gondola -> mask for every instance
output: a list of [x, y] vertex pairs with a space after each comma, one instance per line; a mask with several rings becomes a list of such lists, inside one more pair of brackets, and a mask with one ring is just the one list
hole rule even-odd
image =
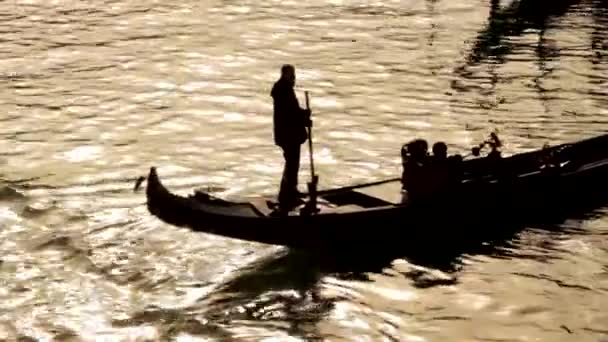
[[417, 244], [423, 241], [431, 241], [438, 245], [460, 241], [478, 240], [498, 232], [507, 225], [519, 222], [541, 222], [545, 219], [560, 217], [602, 197], [608, 187], [608, 134], [572, 143], [563, 144], [501, 158], [497, 160], [483, 157], [463, 160], [463, 179], [447, 196], [418, 202], [404, 199], [400, 179], [390, 179], [370, 183], [318, 191], [316, 197], [317, 212], [303, 212], [297, 208], [286, 215], [274, 215], [270, 199], [263, 197], [233, 201], [221, 199], [199, 190], [188, 196], [178, 196], [164, 186], [155, 167], [149, 169], [146, 188], [147, 208], [151, 214], [166, 223], [196, 231], [237, 239], [310, 250], [357, 250], [373, 248], [387, 248], [392, 245]]

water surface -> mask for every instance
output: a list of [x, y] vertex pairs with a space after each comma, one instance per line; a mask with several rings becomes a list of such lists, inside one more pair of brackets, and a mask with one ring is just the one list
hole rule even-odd
[[[598, 341], [608, 338], [608, 222], [603, 209], [588, 218], [574, 218], [557, 227], [524, 229], [498, 247], [467, 250], [436, 263], [404, 258], [356, 273], [337, 272], [323, 261], [283, 249], [195, 233], [161, 223], [146, 212], [143, 194], [131, 192], [134, 180], [154, 164], [171, 189], [183, 194], [200, 187], [215, 187], [226, 198], [276, 192], [282, 169], [281, 152], [272, 144], [271, 87], [283, 62], [295, 64], [298, 74], [297, 96], [309, 89], [314, 119], [315, 160], [322, 188], [398, 176], [400, 144], [417, 137], [447, 142], [452, 152], [464, 152], [496, 128], [506, 144], [506, 155], [593, 136], [608, 130], [608, 4], [604, 1], [557, 0], [545, 7], [532, 0], [496, 3], [475, 0], [287, 1], [182, 1], [170, 4], [156, 1], [28, 1], [3, 2], [0, 17], [0, 122], [0, 339], [48, 341], [240, 340], [551, 341]], [[303, 148], [301, 182], [308, 178], [307, 149]]]

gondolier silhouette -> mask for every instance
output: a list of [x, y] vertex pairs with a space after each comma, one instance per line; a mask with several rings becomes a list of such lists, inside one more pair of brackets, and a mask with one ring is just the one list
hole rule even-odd
[[311, 127], [310, 110], [301, 108], [294, 90], [296, 80], [295, 67], [289, 64], [282, 65], [280, 78], [276, 81], [272, 89], [271, 94], [273, 100], [274, 112], [273, 116], [274, 134], [274, 143], [281, 148], [284, 156], [284, 168], [278, 198], [280, 208], [290, 208], [297, 204], [302, 194], [297, 190], [300, 161], [300, 154], [301, 146], [307, 139], [307, 128]]

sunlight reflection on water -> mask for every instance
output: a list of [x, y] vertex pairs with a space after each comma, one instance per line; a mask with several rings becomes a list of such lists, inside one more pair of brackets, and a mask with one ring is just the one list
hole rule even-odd
[[[0, 69], [0, 137], [0, 282], [0, 339], [9, 340], [209, 340], [371, 340], [430, 341], [526, 338], [555, 341], [570, 337], [593, 341], [606, 335], [607, 313], [605, 219], [568, 222], [568, 231], [525, 230], [497, 255], [458, 256], [449, 261], [460, 266], [453, 272], [403, 260], [346, 280], [307, 259], [277, 248], [201, 234], [162, 224], [148, 214], [142, 192], [133, 193], [134, 180], [156, 165], [167, 186], [183, 195], [197, 188], [212, 189], [215, 195], [232, 198], [276, 192], [282, 170], [281, 154], [272, 141], [272, 104], [269, 92], [283, 62], [297, 65], [297, 98], [304, 105], [304, 91], [309, 91], [314, 123], [314, 155], [321, 189], [400, 175], [399, 148], [413, 137], [445, 141], [452, 152], [466, 153], [496, 128], [510, 154], [605, 133], [608, 123], [606, 54], [608, 17], [605, 1], [563, 0], [544, 8], [531, 1], [502, 2], [500, 11], [464, 1], [277, 1], [266, 3], [217, 1], [170, 3], [43, 2], [33, 0], [10, 2], [0, 24], [4, 39]], [[309, 177], [308, 147], [302, 146], [301, 187]]]

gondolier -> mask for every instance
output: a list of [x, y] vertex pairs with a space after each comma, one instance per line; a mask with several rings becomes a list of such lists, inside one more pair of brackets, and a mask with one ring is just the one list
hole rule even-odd
[[301, 146], [307, 139], [307, 132], [306, 128], [311, 126], [310, 114], [310, 110], [301, 108], [293, 88], [294, 88], [296, 79], [295, 70], [294, 66], [286, 64], [281, 67], [281, 75], [272, 88], [271, 95], [273, 99], [274, 112], [273, 116], [274, 134], [274, 143], [281, 148], [284, 156], [284, 168], [279, 191], [278, 200], [281, 207], [289, 207], [296, 204], [301, 194], [297, 189]]

